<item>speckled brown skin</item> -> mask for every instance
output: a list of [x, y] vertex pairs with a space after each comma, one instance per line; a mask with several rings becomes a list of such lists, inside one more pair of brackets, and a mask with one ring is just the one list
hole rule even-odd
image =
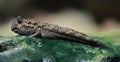
[[11, 30], [16, 33], [20, 35], [35, 37], [45, 38], [60, 39], [70, 40], [71, 41], [84, 44], [93, 46], [97, 47], [106, 48], [108, 47], [98, 41], [93, 39], [92, 39], [86, 35], [75, 30], [68, 28], [63, 27], [56, 25], [46, 23], [42, 23], [34, 20], [24, 19], [20, 17], [17, 17], [17, 18], [16, 22], [15, 20], [11, 27]]

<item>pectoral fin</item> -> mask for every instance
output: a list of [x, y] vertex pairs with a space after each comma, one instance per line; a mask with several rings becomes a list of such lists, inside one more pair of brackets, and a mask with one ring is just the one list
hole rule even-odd
[[31, 34], [30, 37], [42, 37], [41, 34], [41, 30], [37, 30], [36, 33], [35, 32], [32, 36]]

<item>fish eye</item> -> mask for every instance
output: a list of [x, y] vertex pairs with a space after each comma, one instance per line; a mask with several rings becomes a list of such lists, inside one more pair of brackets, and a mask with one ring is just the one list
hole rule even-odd
[[17, 21], [20, 25], [21, 24], [23, 19], [22, 16], [17, 16]]

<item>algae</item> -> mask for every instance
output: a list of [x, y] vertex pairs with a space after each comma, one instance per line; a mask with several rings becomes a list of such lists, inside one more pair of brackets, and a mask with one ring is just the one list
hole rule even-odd
[[[110, 47], [112, 49], [102, 49], [100, 48], [87, 45], [85, 45], [78, 43], [71, 42], [66, 40], [50, 39], [46, 39], [25, 36], [21, 36], [17, 35], [18, 36], [4, 37], [0, 36], [0, 40], [1, 42], [0, 44], [5, 44], [4, 47], [0, 47], [1, 52], [0, 53], [0, 62], [110, 62], [111, 59], [115, 57], [120, 57], [120, 48], [119, 50], [120, 44], [120, 33], [119, 31], [117, 32], [108, 32], [93, 34], [88, 34], [90, 37], [99, 40], [104, 44]], [[119, 59], [118, 61], [120, 61]], [[8, 48], [9, 47], [11, 48]], [[6, 49], [3, 49], [4, 48]]]

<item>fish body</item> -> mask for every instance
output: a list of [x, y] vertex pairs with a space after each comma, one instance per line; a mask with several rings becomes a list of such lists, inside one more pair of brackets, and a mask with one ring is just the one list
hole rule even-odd
[[93, 39], [92, 39], [88, 36], [87, 35], [77, 31], [69, 28], [63, 27], [60, 26], [47, 23], [42, 23], [38, 21], [27, 19], [23, 19], [23, 18], [19, 16], [18, 18], [17, 16], [17, 18], [13, 23], [11, 27], [11, 30], [16, 33], [20, 35], [35, 37], [45, 38], [56, 39], [70, 40], [71, 41], [84, 44], [97, 47], [104, 48], [109, 48], [97, 40]]

